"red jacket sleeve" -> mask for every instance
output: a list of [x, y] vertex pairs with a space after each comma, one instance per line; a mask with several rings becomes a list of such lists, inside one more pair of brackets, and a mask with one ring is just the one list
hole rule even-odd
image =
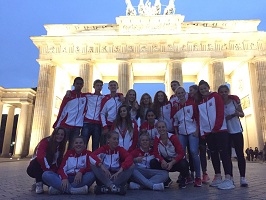
[[120, 159], [122, 162], [121, 161], [121, 166], [123, 169], [127, 169], [131, 167], [133, 164], [133, 159], [131, 155], [122, 147], [119, 147]]
[[39, 143], [37, 147], [36, 156], [36, 158], [38, 162], [41, 166], [41, 167], [44, 171], [48, 171], [50, 168], [50, 167], [46, 159], [46, 151], [48, 147], [48, 140], [49, 139], [46, 138], [42, 139]]
[[99, 148], [90, 154], [90, 163], [96, 166], [99, 166], [100, 162], [101, 164], [102, 162], [98, 156], [100, 154], [105, 152], [105, 150], [104, 146], [103, 146]]
[[224, 103], [221, 97], [218, 93], [216, 93], [214, 94], [216, 109], [216, 120], [212, 131], [215, 132], [219, 131], [221, 128], [223, 124], [224, 118]]
[[63, 158], [62, 162], [59, 168], [57, 173], [60, 175], [62, 180], [69, 178], [67, 177], [69, 176], [65, 173], [64, 168], [67, 167], [67, 161], [69, 157], [69, 155], [72, 151], [73, 150], [68, 150], [65, 154]]
[[62, 114], [64, 108], [69, 100], [71, 100], [71, 98], [65, 95], [60, 106], [60, 107], [57, 118], [54, 124], [53, 123], [53, 128], [57, 128], [59, 126], [61, 125], [57, 125], [58, 122]]
[[172, 135], [170, 138], [170, 140], [174, 146], [175, 148], [175, 152], [176, 150], [177, 155], [175, 159], [178, 163], [181, 159], [183, 159], [185, 155], [181, 144], [178, 139], [176, 135]]
[[138, 126], [136, 122], [134, 120], [133, 124], [134, 122], [133, 138], [132, 145], [129, 147], [128, 152], [132, 152], [135, 148], [136, 149], [138, 141]]
[[161, 162], [163, 160], [164, 160], [162, 156], [160, 155], [158, 147], [160, 140], [159, 138], [155, 137], [154, 142], [154, 147], [153, 145], [154, 151], [154, 156]]

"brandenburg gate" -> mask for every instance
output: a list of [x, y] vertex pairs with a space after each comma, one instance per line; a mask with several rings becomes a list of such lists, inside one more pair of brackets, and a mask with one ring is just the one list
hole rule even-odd
[[152, 13], [152, 10], [147, 11], [152, 5], [139, 5], [137, 14], [130, 1], [126, 1], [127, 5], [126, 16], [116, 17], [116, 24], [58, 24], [44, 25], [47, 35], [30, 37], [33, 42], [39, 50], [39, 57], [36, 61], [40, 64], [39, 77], [32, 126], [29, 154], [32, 154], [35, 147], [42, 138], [50, 134], [52, 125], [55, 120], [63, 97], [66, 91], [70, 89], [75, 77], [80, 76], [85, 80], [83, 92], [92, 91], [92, 84], [95, 79], [101, 79], [106, 83], [112, 80], [117, 80], [119, 84], [119, 91], [125, 94], [129, 88], [133, 88], [133, 83], [164, 83], [166, 94], [171, 95], [170, 80], [177, 80], [182, 84], [186, 82], [198, 83], [201, 78], [209, 82], [212, 90], [216, 91], [220, 84], [230, 84], [231, 93], [240, 96], [245, 115], [241, 120], [244, 131], [245, 147], [252, 146], [257, 146], [261, 149], [266, 138], [266, 32], [256, 30], [261, 20], [198, 21], [184, 22], [184, 15], [174, 14], [175, 7], [170, 4], [164, 9], [164, 14]]

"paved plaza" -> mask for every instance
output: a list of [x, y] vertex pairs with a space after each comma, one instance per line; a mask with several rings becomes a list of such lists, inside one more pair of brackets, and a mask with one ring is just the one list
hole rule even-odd
[[[126, 196], [112, 195], [93, 195], [93, 185], [90, 189], [90, 193], [87, 195], [67, 195], [51, 196], [47, 194], [47, 188], [45, 185], [45, 193], [38, 195], [31, 191], [30, 190], [34, 180], [26, 175], [26, 168], [29, 162], [29, 159], [23, 159], [18, 161], [0, 158], [0, 175], [1, 179], [0, 184], [0, 200], [11, 199], [29, 200], [36, 199], [40, 200], [45, 199], [56, 199], [60, 200], [71, 199], [93, 199], [108, 200], [113, 199], [120, 200], [118, 199], [129, 200], [157, 200], [194, 199], [192, 200], [201, 199], [207, 199], [214, 200], [221, 199], [225, 200], [230, 199], [239, 199], [243, 200], [247, 199], [258, 200], [266, 200], [266, 186], [265, 182], [266, 178], [266, 163], [247, 163], [247, 179], [249, 183], [249, 188], [241, 188], [239, 185], [239, 175], [236, 161], [233, 162], [234, 168], [234, 176], [236, 188], [232, 190], [226, 190], [224, 191], [204, 185], [200, 188], [194, 188], [193, 185], [188, 185], [186, 189], [179, 189], [177, 183], [173, 183], [170, 188], [162, 192], [143, 190], [128, 190]], [[208, 172], [211, 178], [213, 177], [213, 172], [210, 161], [208, 163]], [[173, 181], [177, 180], [177, 173], [171, 173], [170, 175]]]

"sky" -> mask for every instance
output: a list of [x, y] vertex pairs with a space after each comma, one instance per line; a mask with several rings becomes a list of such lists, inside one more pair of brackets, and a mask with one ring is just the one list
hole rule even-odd
[[[116, 17], [125, 15], [126, 7], [125, 0], [0, 0], [0, 86], [7, 88], [21, 88], [36, 87], [38, 82], [39, 65], [36, 61], [39, 53], [37, 49], [30, 39], [30, 36], [38, 36], [47, 34], [43, 26], [45, 24], [114, 24]], [[258, 28], [261, 31], [266, 31], [266, 0], [175, 0], [176, 14], [181, 14], [185, 16], [185, 21], [237, 20], [260, 19], [261, 22]], [[148, 87], [158, 90], [163, 89], [163, 85], [156, 85], [156, 87], [149, 85]], [[137, 6], [140, 0], [131, 0], [133, 6]], [[170, 0], [161, 0], [162, 5], [167, 5]], [[136, 85], [133, 89], [142, 88], [142, 86]], [[150, 0], [153, 4], [155, 0]]]

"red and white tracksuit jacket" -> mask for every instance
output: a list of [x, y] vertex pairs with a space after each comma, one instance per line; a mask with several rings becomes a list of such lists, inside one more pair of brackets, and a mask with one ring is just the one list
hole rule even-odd
[[212, 92], [208, 97], [202, 99], [198, 106], [199, 112], [199, 122], [201, 136], [212, 132], [222, 132], [227, 131], [226, 120], [225, 121], [224, 110], [224, 103], [220, 95], [216, 92]]
[[68, 178], [68, 176], [75, 176], [77, 172], [82, 172], [80, 173], [84, 174], [87, 172], [91, 171], [90, 166], [89, 156], [91, 155], [91, 152], [85, 149], [79, 154], [78, 155], [74, 149], [70, 149], [72, 150], [68, 150], [64, 156], [64, 157], [59, 169], [58, 168], [58, 173], [60, 176], [62, 180]]
[[154, 137], [158, 137], [160, 136], [158, 132], [156, 127], [156, 123], [159, 121], [155, 119], [155, 121], [153, 125], [150, 125], [148, 121], [146, 121], [141, 125], [139, 129], [141, 130], [143, 129], [147, 130], [147, 133], [151, 136], [149, 137], [153, 140], [156, 138]]
[[122, 103], [120, 100], [120, 96], [122, 96], [122, 94], [116, 93], [118, 94], [114, 97], [113, 98], [110, 94], [106, 95], [105, 96], [102, 100], [101, 107], [101, 120], [103, 128], [107, 128], [107, 125], [112, 125], [113, 122], [116, 118], [117, 113], [118, 109], [122, 104]]
[[70, 97], [64, 97], [61, 105], [59, 111], [57, 119], [53, 126], [53, 128], [57, 128], [57, 127], [61, 126], [65, 128], [70, 128], [81, 127], [83, 126], [84, 116], [85, 112], [86, 114], [87, 100], [86, 96], [82, 93], [78, 94], [74, 91], [71, 91]]
[[[43, 138], [39, 143], [36, 148], [35, 153], [35, 155], [33, 155], [33, 159], [37, 159], [37, 160], [41, 167], [43, 171], [52, 171], [56, 172], [59, 166], [58, 164], [59, 152], [58, 150], [56, 153], [55, 153], [53, 161], [51, 165], [48, 162], [46, 158], [46, 151], [48, 147], [49, 139], [50, 141], [50, 135], [49, 137]], [[58, 145], [57, 149], [59, 147]]]
[[198, 110], [197, 106], [192, 99], [188, 99], [184, 104], [181, 104], [180, 102], [176, 104], [175, 109], [176, 109], [176, 113], [174, 115], [174, 126], [178, 128], [178, 134], [187, 135], [191, 134], [195, 132], [196, 132], [198, 125]]
[[130, 155], [124, 148], [119, 146], [117, 147], [113, 150], [110, 149], [109, 145], [104, 145], [96, 150], [91, 154], [90, 159], [91, 164], [96, 165], [94, 166], [99, 166], [100, 163], [102, 163], [109, 171], [114, 172], [118, 171], [122, 166], [123, 169], [127, 169], [131, 167], [133, 163], [133, 159]]
[[174, 134], [168, 133], [168, 140], [166, 145], [164, 145], [160, 137], [155, 139], [154, 144], [154, 153], [156, 158], [159, 159], [160, 162], [165, 159], [170, 160], [175, 159], [177, 162], [184, 158], [185, 155], [181, 144], [180, 143], [176, 135]]
[[102, 99], [104, 98], [104, 95], [99, 95], [91, 93], [85, 93], [85, 95], [87, 99], [88, 103], [87, 106], [87, 110], [86, 114], [84, 118], [84, 122], [92, 123], [101, 124], [101, 120], [100, 116], [101, 106]]
[[112, 127], [111, 130], [113, 130], [119, 133], [119, 146], [123, 147], [123, 148], [129, 152], [133, 151], [136, 147], [138, 142], [138, 126], [136, 122], [134, 120], [132, 123], [133, 130], [131, 131], [127, 130], [129, 129], [124, 129], [124, 130], [119, 127]]
[[136, 163], [134, 164], [138, 166], [138, 167], [150, 169], [151, 168], [150, 165], [151, 160], [155, 158], [153, 149], [151, 147], [148, 152], [144, 152], [141, 148], [142, 147], [138, 148], [131, 152], [130, 155], [134, 158], [132, 159], [139, 157], [143, 157], [141, 162], [140, 163]]
[[160, 107], [160, 118], [159, 116], [158, 120], [163, 120], [166, 124], [168, 132], [174, 132], [173, 124], [173, 120], [172, 115], [173, 117], [172, 108], [172, 104], [170, 101], [164, 105]]

